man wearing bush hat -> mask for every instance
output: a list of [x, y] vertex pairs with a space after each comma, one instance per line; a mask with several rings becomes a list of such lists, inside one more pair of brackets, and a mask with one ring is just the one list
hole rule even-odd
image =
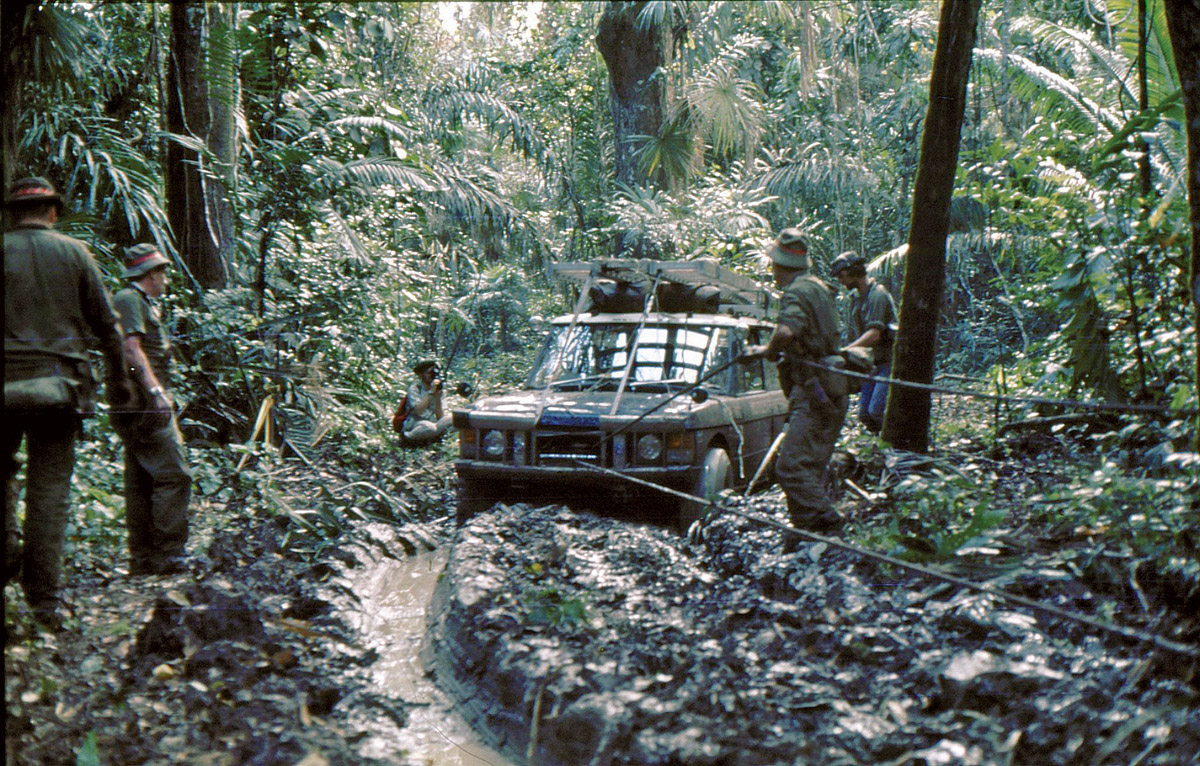
[[[107, 365], [106, 394], [113, 408], [127, 406], [130, 393], [119, 328], [99, 271], [84, 243], [52, 230], [64, 207], [64, 199], [47, 179], [29, 176], [14, 183], [5, 202], [14, 224], [4, 235], [5, 300], [5, 393], [3, 435], [5, 447], [5, 582], [20, 573], [23, 592], [38, 624], [55, 631], [62, 625], [59, 585], [66, 526], [69, 519], [70, 482], [75, 462], [75, 445], [84, 418], [93, 414], [95, 386], [89, 359], [89, 337], [103, 353]], [[24, 546], [15, 521], [20, 489], [17, 479], [18, 453], [23, 441], [26, 448]]]
[[[804, 233], [792, 227], [782, 230], [767, 251], [776, 285], [781, 291], [778, 323], [767, 345], [749, 348], [747, 356], [778, 360], [780, 385], [789, 398], [790, 415], [775, 467], [776, 478], [787, 496], [789, 515], [794, 526], [822, 533], [834, 531], [840, 522], [825, 491], [825, 471], [844, 420], [848, 404], [846, 377], [814, 368], [811, 363], [827, 364], [838, 348], [841, 332], [839, 317], [829, 285], [809, 273], [811, 261]], [[788, 547], [794, 546], [794, 537]]]
[[169, 261], [154, 244], [139, 244], [126, 249], [123, 277], [130, 284], [115, 295], [114, 303], [124, 334], [124, 347], [138, 394], [138, 412], [121, 419], [119, 430], [125, 444], [125, 484], [126, 518], [131, 575], [167, 575], [185, 571], [192, 472], [189, 467], [170, 392], [171, 370], [171, 343], [156, 302], [167, 290]]

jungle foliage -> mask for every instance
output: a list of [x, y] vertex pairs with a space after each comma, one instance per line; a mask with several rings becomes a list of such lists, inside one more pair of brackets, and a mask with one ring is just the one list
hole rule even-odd
[[[777, 229], [796, 224], [810, 231], [819, 272], [842, 250], [868, 255], [874, 275], [898, 290], [937, 29], [936, 4], [849, 2], [623, 3], [634, 31], [662, 30], [666, 106], [656, 130], [615, 138], [609, 72], [594, 40], [606, 3], [238, 3], [234, 23], [200, 29], [203, 71], [235, 71], [235, 83], [209, 82], [210, 115], [231, 115], [233, 150], [167, 120], [173, 7], [149, 3], [35, 4], [5, 7], [5, 181], [31, 171], [52, 178], [71, 198], [63, 230], [87, 241], [114, 279], [123, 246], [152, 239], [186, 263], [165, 193], [178, 177], [167, 160], [181, 146], [220, 201], [201, 211], [232, 238], [222, 252], [223, 288], [186, 271], [171, 299], [190, 438], [220, 446], [268, 436], [302, 453], [332, 431], [375, 445], [417, 356], [439, 355], [456, 378], [476, 381], [484, 392], [518, 381], [546, 316], [571, 309], [572, 296], [549, 280], [547, 263], [637, 252], [668, 258], [708, 257], [760, 277], [759, 252]], [[1171, 470], [1194, 478], [1196, 332], [1183, 310], [1190, 303], [1186, 142], [1180, 85], [1160, 3], [1149, 3], [1144, 65], [1139, 67], [1138, 4], [1129, 0], [1004, 0], [983, 6], [969, 80], [949, 233], [937, 370], [977, 378], [994, 394], [1157, 404], [1168, 411], [1129, 418], [1110, 447], [1136, 475]], [[1062, 412], [1018, 401], [1004, 406], [1006, 421]], [[615, 172], [627, 148], [638, 171]]]

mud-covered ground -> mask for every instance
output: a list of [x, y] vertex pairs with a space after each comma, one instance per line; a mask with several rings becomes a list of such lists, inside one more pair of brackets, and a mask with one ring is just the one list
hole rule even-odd
[[[375, 762], [360, 755], [359, 741], [403, 725], [409, 710], [405, 701], [369, 685], [369, 668], [376, 655], [348, 625], [347, 612], [357, 604], [346, 588], [346, 569], [383, 555], [402, 556], [437, 537], [437, 525], [411, 524], [411, 535], [389, 535], [390, 550], [383, 550], [364, 530], [365, 508], [386, 502], [439, 509], [453, 500], [443, 488], [446, 465], [432, 466], [422, 458], [421, 464], [388, 462], [368, 483], [360, 470], [334, 465], [317, 469], [292, 460], [274, 468], [275, 504], [291, 512], [265, 512], [263, 498], [216, 503], [201, 497], [192, 511], [191, 572], [168, 577], [130, 577], [126, 572], [123, 529], [111, 529], [111, 537], [72, 542], [63, 595], [69, 606], [64, 632], [52, 635], [35, 627], [15, 583], [5, 587], [6, 765], [11, 766], [135, 766], [141, 764], [192, 764], [200, 766], [346, 766], [350, 764], [402, 763], [404, 758]], [[315, 522], [297, 523], [297, 517], [317, 518], [324, 507], [324, 533], [313, 536]], [[326, 507], [350, 500], [354, 512]]]
[[[781, 531], [726, 513], [711, 521], [692, 545], [666, 531], [548, 508], [517, 506], [479, 516], [460, 530], [437, 599], [431, 642], [440, 684], [455, 690], [464, 709], [497, 737], [496, 743], [541, 765], [771, 764], [1195, 764], [1200, 750], [1200, 718], [1194, 660], [1155, 653], [1088, 627], [1032, 614], [996, 598], [873, 563], [818, 542], [785, 555]], [[1065, 608], [1095, 613], [1098, 599], [1077, 581], [1061, 578], [1051, 555], [1033, 555], [990, 583]], [[737, 502], [736, 510], [783, 522], [778, 494]]]
[[[129, 578], [124, 572], [122, 531], [73, 545], [65, 595], [73, 608], [64, 633], [52, 636], [33, 628], [15, 584], [5, 588], [6, 764], [200, 764], [204, 766], [411, 763], [403, 751], [383, 761], [363, 757], [360, 744], [402, 726], [412, 709], [406, 701], [369, 684], [375, 654], [354, 630], [353, 610], [365, 608], [347, 588], [346, 570], [378, 557], [401, 557], [431, 542], [454, 546], [432, 615], [426, 657], [437, 662], [437, 679], [513, 761], [570, 764], [1191, 764], [1200, 750], [1200, 721], [1195, 664], [937, 581], [927, 580], [815, 544], [783, 556], [780, 532], [725, 513], [689, 542], [663, 529], [553, 508], [499, 507], [456, 531], [448, 520], [453, 500], [446, 461], [411, 453], [398, 461], [358, 465], [285, 463], [271, 468], [274, 496], [217, 504], [204, 500], [195, 515], [193, 570], [170, 578]], [[1090, 587], [1052, 545], [1037, 545], [1023, 528], [1007, 566], [981, 565], [978, 578], [1026, 596], [1180, 638], [1196, 638], [1195, 618], [1166, 608], [1145, 614]], [[1043, 478], [1003, 464], [1007, 491], [1018, 500]], [[848, 492], [839, 509], [850, 523], [867, 522], [880, 509]], [[780, 520], [781, 497], [774, 491], [735, 507]], [[394, 535], [370, 532], [388, 515], [396, 520]]]

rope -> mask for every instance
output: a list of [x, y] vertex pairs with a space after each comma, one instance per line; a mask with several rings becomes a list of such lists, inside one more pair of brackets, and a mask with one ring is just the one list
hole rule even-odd
[[[979, 592], [1069, 621], [1081, 624], [1137, 642], [1151, 644], [1162, 650], [1183, 656], [1200, 659], [1200, 648], [1195, 647], [1132, 628], [1107, 623], [1085, 615], [1021, 596], [989, 585], [978, 583], [928, 567], [823, 535], [786, 525], [774, 520], [747, 513], [725, 506], [719, 506], [720, 511], [734, 515], [761, 526], [773, 527], [785, 533], [840, 549], [861, 557], [889, 564], [934, 579], [948, 582], [973, 591]], [[669, 494], [717, 508], [713, 501], [698, 497], [582, 461], [575, 461], [580, 465], [592, 470], [619, 478]]]
[[1091, 402], [1079, 400], [1064, 400], [1039, 397], [1028, 397], [991, 394], [909, 381], [896, 378], [863, 374], [840, 368], [836, 368], [805, 360], [804, 365], [861, 380], [916, 389], [929, 392], [970, 397], [999, 402], [1035, 404], [1095, 411], [1104, 411], [1161, 414], [1169, 414], [1181, 416], [1200, 414], [1200, 409], [1176, 409], [1155, 405]]

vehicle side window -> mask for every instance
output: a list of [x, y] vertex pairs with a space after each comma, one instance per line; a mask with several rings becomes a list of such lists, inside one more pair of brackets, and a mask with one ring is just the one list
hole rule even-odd
[[[748, 364], [738, 364], [738, 378], [737, 387], [738, 393], [754, 393], [772, 390], [778, 387], [778, 376], [774, 365], [761, 360], [757, 360]], [[768, 333], [761, 328], [751, 328], [746, 343], [750, 345], [759, 345], [766, 342]]]

